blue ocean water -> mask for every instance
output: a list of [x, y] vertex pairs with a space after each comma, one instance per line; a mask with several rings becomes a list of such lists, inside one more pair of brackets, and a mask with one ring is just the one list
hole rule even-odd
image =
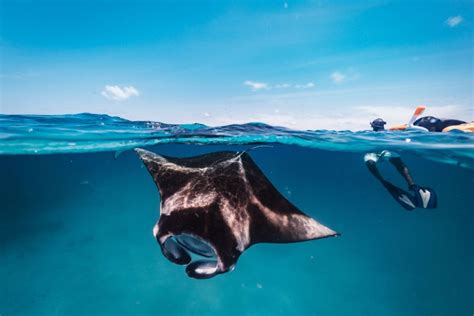
[[[316, 131], [295, 131], [258, 123], [211, 128], [200, 124], [174, 125], [150, 122], [133, 122], [106, 116], [82, 114], [71, 116], [0, 116], [0, 311], [1, 315], [326, 315], [471, 315], [474, 310], [474, 245], [472, 236], [474, 191], [473, 149], [474, 137], [466, 133], [391, 133]], [[131, 148], [140, 147], [165, 155], [184, 157], [222, 150], [245, 150], [256, 146], [249, 153], [278, 190], [303, 211], [341, 233], [341, 237], [290, 244], [259, 244], [246, 251], [240, 258], [235, 271], [207, 280], [195, 280], [187, 277], [182, 266], [173, 265], [163, 257], [152, 234], [152, 228], [158, 218], [159, 195], [150, 176]], [[405, 212], [369, 173], [363, 162], [364, 153], [383, 149], [396, 150], [409, 167], [416, 182], [436, 189], [439, 200], [438, 209]], [[389, 164], [381, 167], [385, 176], [403, 187], [403, 181]]]

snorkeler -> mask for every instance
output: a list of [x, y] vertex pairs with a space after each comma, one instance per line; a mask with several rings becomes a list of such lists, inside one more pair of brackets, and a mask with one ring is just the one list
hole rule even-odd
[[[435, 191], [430, 188], [417, 185], [414, 181], [407, 167], [398, 154], [392, 151], [385, 150], [380, 153], [367, 153], [364, 158], [367, 167], [374, 177], [382, 183], [382, 184], [400, 205], [407, 210], [410, 211], [416, 208], [436, 208], [437, 204], [437, 197]], [[407, 183], [409, 190], [413, 192], [413, 195], [384, 179], [377, 168], [377, 162], [389, 161], [403, 177]], [[385, 131], [384, 126], [386, 122], [379, 118], [369, 123], [374, 131]]]
[[[417, 130], [431, 132], [448, 132], [453, 130], [457, 130], [467, 132], [474, 132], [474, 122], [469, 123], [461, 120], [455, 119], [441, 119], [436, 117], [430, 116], [420, 117], [426, 109], [426, 107], [422, 105], [416, 108], [414, 113], [408, 123], [396, 126], [390, 127], [389, 130]], [[380, 119], [375, 120], [379, 120], [384, 121]]]
[[426, 116], [418, 119], [412, 124], [424, 128], [430, 132], [442, 132], [445, 128], [461, 125], [466, 123], [467, 122], [455, 119], [442, 119], [431, 116]]

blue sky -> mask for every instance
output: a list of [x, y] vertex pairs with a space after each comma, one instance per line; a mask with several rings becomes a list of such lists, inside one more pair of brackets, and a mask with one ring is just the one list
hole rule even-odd
[[116, 115], [131, 119], [152, 120], [174, 123], [198, 122], [213, 125], [258, 121], [301, 129], [365, 129], [372, 118], [381, 116], [391, 124], [403, 123], [410, 117], [414, 107], [420, 104], [428, 105], [427, 115], [473, 120], [473, 1], [184, 1], [47, 1], [1, 0], [0, 15], [0, 94], [0, 112], [7, 114], [54, 114], [88, 112]]

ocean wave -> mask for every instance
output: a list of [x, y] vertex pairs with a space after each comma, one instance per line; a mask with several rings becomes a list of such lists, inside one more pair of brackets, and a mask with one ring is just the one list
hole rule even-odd
[[210, 127], [199, 123], [189, 124], [171, 124], [149, 121], [132, 121], [117, 117], [98, 114], [83, 113], [72, 115], [0, 115], [0, 155], [36, 154], [79, 153], [107, 151], [119, 152], [137, 147], [168, 143], [239, 145], [262, 144], [278, 144], [293, 145], [335, 151], [350, 151], [361, 152], [383, 150], [409, 151], [427, 158], [472, 168], [474, 164], [474, 134], [461, 132], [439, 133], [428, 133], [416, 131], [373, 132], [367, 131], [296, 130], [259, 123], [235, 124], [216, 127]]

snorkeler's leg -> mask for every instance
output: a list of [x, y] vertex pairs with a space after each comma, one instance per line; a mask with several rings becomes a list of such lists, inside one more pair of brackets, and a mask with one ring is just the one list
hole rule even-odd
[[376, 165], [379, 160], [384, 154], [384, 152], [380, 153], [382, 154], [369, 153], [365, 155], [364, 159], [367, 167], [374, 177], [378, 179], [382, 183], [385, 188], [391, 195], [404, 209], [409, 210], [413, 210], [415, 207], [415, 202], [413, 197], [409, 194], [403, 190], [399, 188], [383, 178], [378, 169]]
[[408, 168], [399, 156], [397, 156], [389, 159], [389, 160], [395, 167], [399, 173], [400, 173], [407, 183], [409, 188], [416, 184], [415, 183], [410, 173]]
[[376, 166], [379, 158], [377, 154], [375, 153], [368, 153], [364, 156], [364, 160], [367, 167], [371, 174], [381, 182], [384, 183], [385, 181], [381, 174]]
[[406, 181], [410, 190], [413, 191], [415, 204], [417, 207], [424, 208], [437, 208], [437, 196], [434, 190], [428, 187], [418, 186], [414, 181], [407, 167], [399, 156], [395, 156], [390, 158], [389, 160], [396, 168]]

